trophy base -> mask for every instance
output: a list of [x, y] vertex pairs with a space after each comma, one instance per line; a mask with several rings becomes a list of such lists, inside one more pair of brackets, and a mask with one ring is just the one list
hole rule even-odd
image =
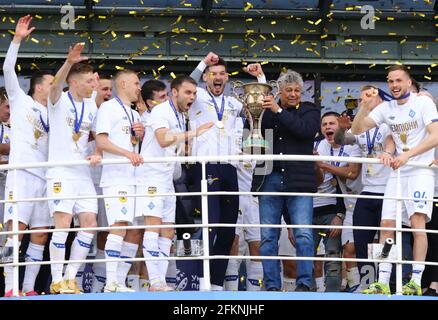
[[[244, 153], [257, 154], [262, 154], [266, 153], [267, 150], [270, 150], [270, 146], [268, 142], [262, 138], [258, 137], [252, 137], [245, 140], [242, 145]], [[260, 151], [262, 152], [255, 152], [257, 151], [261, 150]]]

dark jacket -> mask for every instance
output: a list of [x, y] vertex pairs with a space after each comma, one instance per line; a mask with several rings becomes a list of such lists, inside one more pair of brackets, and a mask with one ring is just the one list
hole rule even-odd
[[[266, 110], [263, 115], [262, 122], [262, 132], [265, 138], [269, 136], [265, 130], [273, 129], [273, 146], [271, 145], [270, 154], [299, 155], [312, 155], [314, 138], [320, 127], [320, 109], [314, 104], [310, 102], [301, 102], [298, 108], [289, 108], [285, 109], [279, 114], [274, 114], [271, 110]], [[273, 166], [273, 170], [279, 172], [283, 175], [283, 183], [287, 192], [317, 192], [315, 169], [315, 163], [307, 161], [276, 161]], [[255, 175], [253, 181], [253, 191], [259, 191], [263, 183], [264, 179], [264, 175]]]

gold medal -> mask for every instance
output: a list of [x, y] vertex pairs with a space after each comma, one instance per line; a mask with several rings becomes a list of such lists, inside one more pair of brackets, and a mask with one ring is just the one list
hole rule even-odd
[[136, 146], [138, 142], [137, 137], [132, 135], [131, 136], [131, 142], [133, 146]]
[[370, 176], [374, 174], [374, 170], [372, 164], [368, 164], [367, 167], [367, 175], [371, 175]]
[[81, 132], [74, 132], [72, 136], [74, 142], [76, 142], [80, 139], [81, 135]]
[[332, 178], [330, 181], [331, 185], [335, 187], [337, 186], [337, 179], [336, 178]]
[[38, 140], [41, 136], [42, 135], [41, 131], [40, 131], [37, 129], [35, 129], [34, 132], [34, 136], [35, 140]]
[[222, 121], [217, 121], [216, 124], [217, 128], [222, 129], [224, 128], [224, 122]]

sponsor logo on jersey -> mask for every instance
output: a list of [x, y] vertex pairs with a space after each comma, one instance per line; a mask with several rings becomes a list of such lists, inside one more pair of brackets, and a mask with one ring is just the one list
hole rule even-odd
[[60, 193], [61, 191], [61, 182], [55, 182], [53, 186], [53, 189], [54, 193]]
[[148, 187], [148, 194], [156, 194], [157, 192], [157, 188], [155, 187]]
[[118, 194], [118, 195], [122, 197], [119, 197], [119, 202], [124, 203], [128, 202], [127, 201], [127, 197], [126, 196], [127, 192], [123, 191], [119, 191]]

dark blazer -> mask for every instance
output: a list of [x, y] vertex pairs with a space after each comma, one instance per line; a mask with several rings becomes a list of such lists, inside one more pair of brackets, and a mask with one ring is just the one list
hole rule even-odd
[[[298, 108], [290, 108], [284, 109], [280, 114], [275, 114], [270, 110], [266, 110], [263, 115], [261, 127], [263, 135], [269, 142], [269, 135], [266, 130], [271, 129], [273, 134], [273, 147], [271, 141], [271, 147], [270, 154], [299, 155], [313, 155], [313, 145], [316, 133], [320, 130], [320, 108], [310, 102], [301, 102]], [[285, 191], [290, 192], [316, 192], [317, 188], [315, 172], [315, 163], [306, 161], [275, 161], [272, 169], [282, 174]], [[252, 191], [259, 191], [264, 181], [264, 175], [254, 175]]]

